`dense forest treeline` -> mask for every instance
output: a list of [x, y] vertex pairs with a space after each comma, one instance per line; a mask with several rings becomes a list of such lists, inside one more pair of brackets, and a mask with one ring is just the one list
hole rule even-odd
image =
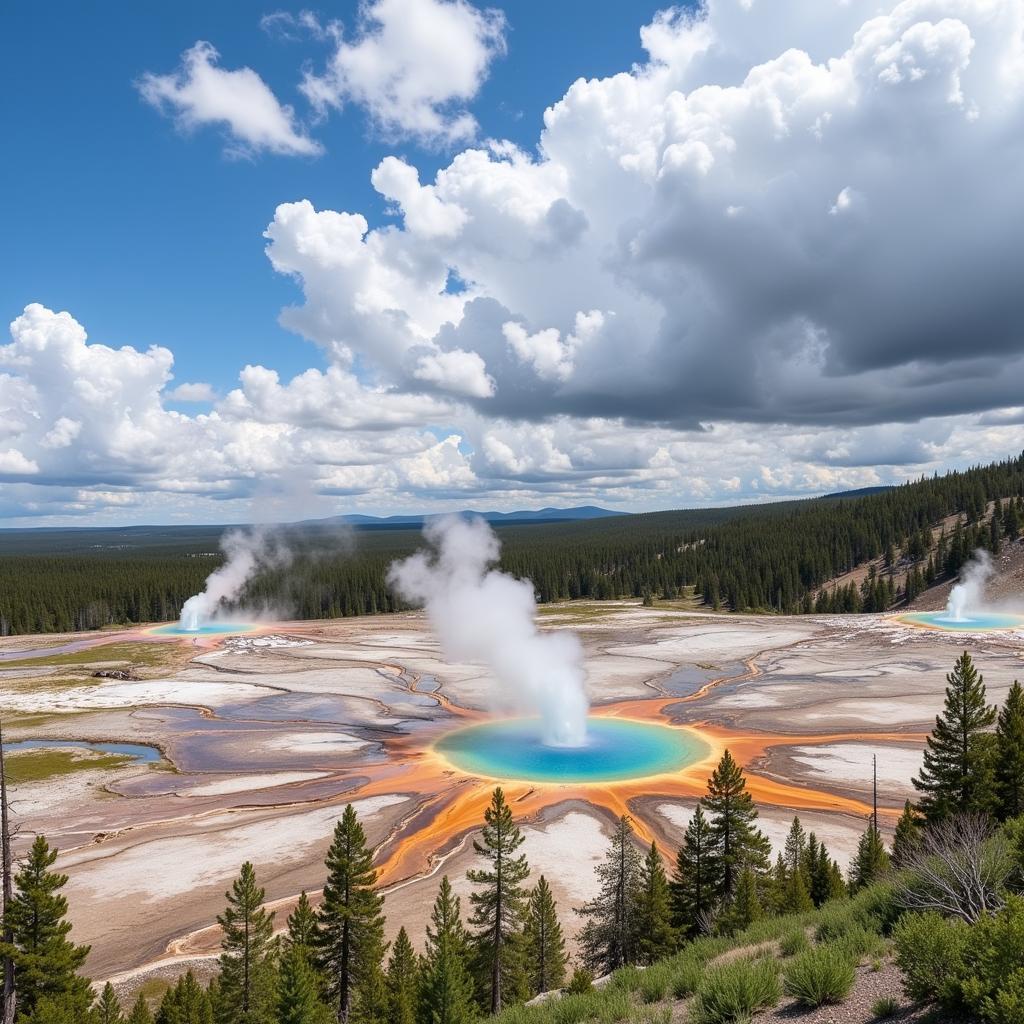
[[[692, 590], [711, 607], [737, 611], [842, 612], [881, 610], [956, 572], [978, 545], [992, 549], [1019, 536], [1024, 510], [1024, 455], [986, 466], [924, 479], [872, 494], [722, 509], [671, 511], [575, 522], [496, 526], [502, 542], [501, 569], [533, 581], [540, 602], [580, 598], [603, 600], [629, 596], [673, 599]], [[186, 598], [201, 590], [206, 576], [221, 563], [217, 527], [108, 530], [3, 531], [0, 535], [0, 634], [94, 629], [114, 624], [174, 619]], [[241, 600], [245, 607], [297, 618], [339, 617], [393, 611], [402, 605], [385, 583], [388, 566], [420, 545], [419, 530], [338, 529], [309, 524], [288, 529], [286, 541], [296, 555], [288, 567], [263, 572], [251, 580]], [[866, 562], [901, 559], [907, 570], [902, 592], [883, 574], [862, 584], [830, 589], [828, 584]], [[946, 535], [935, 528], [954, 515], [959, 518]]]

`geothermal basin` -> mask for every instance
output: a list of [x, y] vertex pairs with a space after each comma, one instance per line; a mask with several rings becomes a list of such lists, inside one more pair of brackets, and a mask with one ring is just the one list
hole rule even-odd
[[566, 783], [579, 784], [616, 782], [676, 772], [705, 758], [711, 747], [691, 730], [619, 718], [591, 718], [587, 724], [587, 740], [582, 746], [557, 746], [544, 744], [540, 719], [516, 719], [495, 721], [463, 728], [448, 734], [434, 744], [434, 751], [453, 767], [468, 774], [504, 781], [525, 781], [553, 784]]
[[952, 616], [948, 610], [943, 611], [910, 613], [899, 616], [898, 621], [919, 627], [958, 632], [984, 632], [996, 630], [1024, 629], [1024, 616], [1004, 613], [973, 612], [959, 616]]

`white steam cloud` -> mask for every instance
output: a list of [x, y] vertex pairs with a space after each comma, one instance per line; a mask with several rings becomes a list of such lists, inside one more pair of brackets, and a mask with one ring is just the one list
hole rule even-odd
[[978, 549], [961, 570], [959, 581], [951, 590], [946, 607], [946, 618], [952, 621], [964, 621], [969, 618], [971, 613], [979, 612], [984, 609], [984, 598], [986, 585], [994, 570], [991, 557], [986, 549]]
[[536, 603], [532, 584], [491, 568], [498, 558], [500, 543], [486, 521], [449, 516], [427, 522], [423, 533], [432, 550], [421, 551], [390, 567], [388, 581], [404, 599], [424, 606], [447, 659], [482, 663], [492, 670], [501, 686], [500, 702], [540, 715], [546, 745], [579, 746], [585, 742], [588, 702], [584, 689], [583, 649], [575, 635], [564, 631], [541, 633], [535, 624]]
[[203, 591], [189, 598], [183, 605], [180, 617], [180, 628], [189, 631], [197, 631], [206, 623], [214, 619], [224, 606], [236, 600], [251, 577], [260, 569], [284, 567], [292, 561], [292, 554], [281, 538], [270, 529], [261, 527], [227, 531], [221, 539], [221, 546], [227, 561], [209, 575]]

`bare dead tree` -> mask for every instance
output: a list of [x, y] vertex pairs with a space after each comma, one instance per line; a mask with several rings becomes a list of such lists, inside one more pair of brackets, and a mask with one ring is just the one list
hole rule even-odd
[[896, 895], [897, 904], [908, 910], [923, 911], [931, 910], [972, 924], [985, 915], [997, 912], [1005, 905], [1005, 887], [1015, 868], [1013, 852], [1005, 836], [984, 816], [964, 814], [954, 816], [931, 826], [924, 832], [919, 846], [907, 862]]
[[11, 836], [2, 728], [0, 722], [0, 869], [2, 873], [2, 911], [3, 915], [2, 936], [4, 951], [2, 959], [3, 977], [3, 987], [0, 999], [0, 1024], [14, 1024], [16, 1008], [16, 985], [14, 961], [11, 953], [13, 945], [13, 934], [8, 919], [8, 911], [13, 899]]

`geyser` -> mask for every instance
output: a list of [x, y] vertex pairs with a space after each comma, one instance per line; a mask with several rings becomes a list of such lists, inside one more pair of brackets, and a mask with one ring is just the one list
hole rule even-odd
[[623, 781], [674, 772], [705, 758], [710, 746], [692, 732], [663, 725], [612, 718], [590, 718], [583, 745], [571, 747], [550, 745], [544, 741], [543, 725], [539, 719], [516, 719], [491, 722], [460, 729], [445, 736], [435, 743], [434, 750], [452, 766], [469, 774], [506, 781], [580, 784]]
[[536, 603], [532, 584], [490, 568], [498, 559], [500, 544], [485, 520], [450, 516], [427, 522], [423, 533], [430, 547], [392, 565], [387, 579], [403, 598], [424, 606], [447, 659], [483, 663], [493, 672], [501, 688], [495, 699], [501, 708], [539, 715], [541, 741], [548, 746], [578, 748], [586, 742], [588, 702], [585, 694], [582, 648], [576, 636], [565, 631], [540, 633], [535, 623]]
[[962, 569], [959, 580], [950, 592], [945, 610], [938, 612], [909, 613], [900, 617], [901, 621], [914, 625], [950, 631], [971, 632], [982, 632], [991, 630], [1021, 628], [1024, 624], [1024, 618], [1018, 615], [991, 610], [985, 606], [985, 587], [993, 572], [991, 557], [985, 549], [978, 549]]
[[[260, 526], [248, 529], [230, 530], [221, 537], [221, 547], [226, 557], [225, 562], [208, 576], [203, 591], [185, 601], [180, 616], [178, 627], [180, 632], [199, 634], [225, 605], [236, 600], [251, 577], [261, 568], [286, 566], [291, 560], [291, 552], [271, 530]], [[215, 627], [212, 632], [224, 632]]]

